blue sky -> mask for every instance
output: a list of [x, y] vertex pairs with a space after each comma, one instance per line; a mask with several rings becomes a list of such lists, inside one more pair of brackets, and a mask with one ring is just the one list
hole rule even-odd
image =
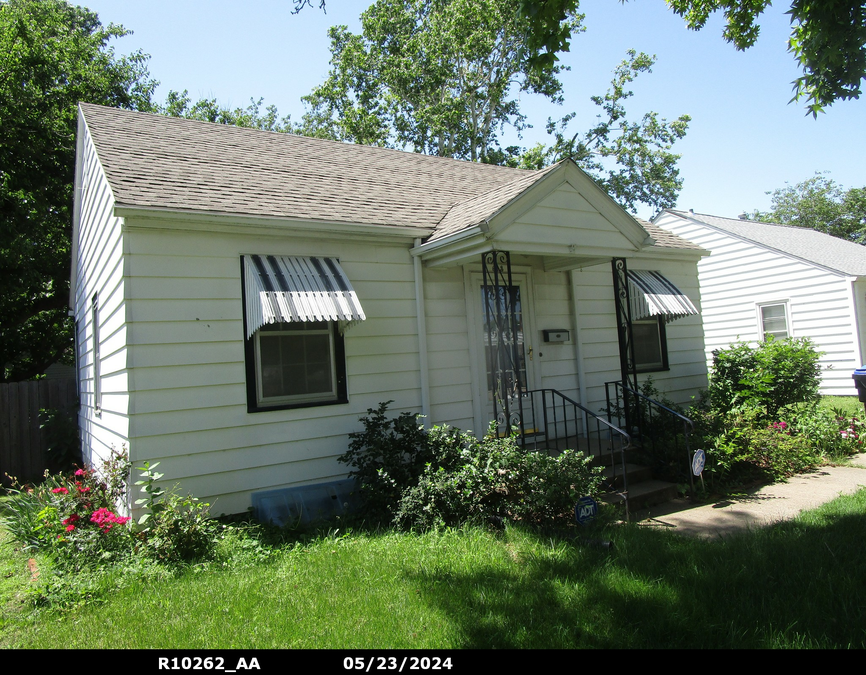
[[[802, 104], [789, 104], [792, 81], [800, 74], [787, 48], [789, 23], [784, 11], [791, 5], [781, 2], [764, 15], [757, 45], [742, 53], [721, 39], [722, 20], [715, 16], [702, 32], [689, 31], [661, 0], [582, 0], [586, 31], [574, 39], [571, 51], [561, 60], [572, 69], [562, 77], [565, 88], [565, 104], [559, 107], [539, 97], [527, 96], [521, 102], [535, 128], [525, 133], [521, 143], [528, 146], [549, 140], [543, 128], [548, 117], [559, 118], [572, 111], [579, 113], [570, 128], [574, 131], [591, 126], [596, 113], [588, 97], [606, 92], [613, 70], [630, 48], [658, 56], [652, 73], [642, 75], [633, 85], [635, 95], [627, 105], [632, 118], [651, 110], [671, 120], [686, 112], [693, 118], [687, 136], [676, 145], [684, 184], [677, 207], [731, 218], [746, 210], [770, 208], [768, 191], [802, 181], [823, 170], [844, 187], [866, 187], [866, 99], [837, 103], [816, 120], [806, 115]], [[89, 0], [83, 4], [98, 13], [103, 23], [120, 23], [135, 33], [114, 43], [119, 54], [139, 49], [151, 55], [150, 72], [161, 84], [156, 97], [162, 101], [170, 89], [188, 89], [192, 98], [217, 98], [221, 104], [245, 107], [253, 96], [298, 120], [305, 111], [300, 98], [325, 79], [329, 66], [327, 27], [340, 23], [359, 31], [358, 17], [368, 1], [328, 0], [326, 14], [313, 7], [293, 16], [291, 0], [252, 0], [242, 3], [219, 0]], [[651, 217], [650, 209], [641, 209], [638, 215]]]

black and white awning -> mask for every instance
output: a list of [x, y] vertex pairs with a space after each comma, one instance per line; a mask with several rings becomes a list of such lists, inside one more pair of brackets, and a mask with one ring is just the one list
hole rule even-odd
[[246, 331], [248, 339], [264, 325], [279, 322], [304, 322], [337, 321], [341, 332], [353, 323], [367, 319], [355, 292], [337, 259], [320, 257], [298, 257], [259, 255], [246, 255], [244, 261], [246, 310]]
[[631, 316], [633, 321], [659, 316], [663, 316], [666, 323], [688, 315], [697, 315], [698, 312], [691, 300], [658, 271], [628, 270], [629, 289]]

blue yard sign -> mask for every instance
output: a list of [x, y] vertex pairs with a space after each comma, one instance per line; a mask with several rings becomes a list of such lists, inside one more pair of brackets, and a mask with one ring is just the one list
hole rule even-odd
[[598, 504], [592, 497], [584, 496], [579, 499], [575, 507], [575, 516], [577, 523], [582, 525], [586, 524], [595, 518], [598, 512]]
[[706, 459], [705, 452], [701, 449], [697, 449], [694, 454], [692, 463], [692, 467], [693, 475], [698, 476], [702, 474], [705, 464]]

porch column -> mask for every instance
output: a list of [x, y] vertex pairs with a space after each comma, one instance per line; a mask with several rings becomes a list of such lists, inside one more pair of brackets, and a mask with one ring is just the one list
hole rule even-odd
[[636, 375], [633, 335], [626, 258], [612, 258], [613, 283], [621, 373], [621, 380], [624, 387], [628, 387], [636, 391], [638, 390], [637, 373]]

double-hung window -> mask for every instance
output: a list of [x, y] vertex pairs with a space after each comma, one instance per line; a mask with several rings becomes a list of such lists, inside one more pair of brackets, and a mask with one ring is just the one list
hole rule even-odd
[[758, 305], [758, 313], [759, 327], [762, 339], [766, 339], [767, 335], [771, 335], [777, 340], [785, 339], [790, 336], [786, 302], [777, 302], [775, 303], [767, 303]]
[[246, 346], [247, 398], [249, 412], [345, 403], [348, 399], [343, 331], [354, 322], [364, 320], [365, 316], [351, 284], [336, 259], [330, 258], [249, 255], [243, 257]]

